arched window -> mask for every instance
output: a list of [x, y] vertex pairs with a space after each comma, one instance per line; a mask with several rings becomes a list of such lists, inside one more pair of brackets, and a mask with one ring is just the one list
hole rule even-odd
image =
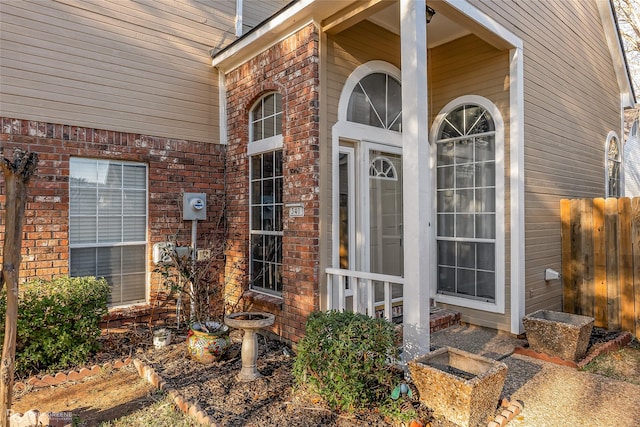
[[387, 157], [381, 156], [377, 156], [371, 161], [369, 169], [369, 174], [371, 178], [380, 179], [393, 180], [397, 182], [398, 176], [396, 169], [394, 165]]
[[502, 274], [498, 262], [504, 249], [500, 237], [503, 232], [501, 205], [502, 189], [502, 121], [499, 117], [500, 135], [498, 135], [496, 121], [491, 111], [500, 114], [493, 104], [482, 97], [462, 97], [461, 103], [452, 103], [436, 119], [437, 132], [435, 136], [436, 176], [436, 203], [437, 221], [436, 232], [437, 254], [437, 294], [446, 298], [453, 297], [470, 301], [467, 305], [476, 308], [495, 310], [503, 304]]
[[607, 138], [606, 149], [606, 164], [607, 176], [606, 197], [621, 197], [621, 161], [620, 142], [615, 132], [611, 132]]
[[248, 153], [250, 161], [250, 256], [250, 265], [251, 289], [277, 295], [282, 293], [282, 247], [283, 225], [283, 150], [282, 125], [283, 115], [282, 96], [278, 93], [269, 93], [256, 102], [250, 112], [250, 141], [248, 145]]
[[261, 98], [254, 106], [251, 110], [250, 117], [251, 126], [250, 129], [250, 141], [253, 142], [270, 138], [282, 134], [282, 96], [278, 93], [271, 93]]
[[399, 81], [389, 74], [386, 73], [376, 72], [363, 77], [355, 86], [350, 96], [347, 111], [347, 121], [358, 123], [395, 131], [401, 132], [402, 128], [402, 112], [401, 85]]

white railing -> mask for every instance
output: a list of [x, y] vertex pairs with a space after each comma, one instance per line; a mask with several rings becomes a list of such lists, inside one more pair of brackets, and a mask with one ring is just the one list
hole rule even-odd
[[[392, 298], [392, 284], [404, 285], [404, 278], [390, 275], [333, 268], [326, 268], [327, 280], [327, 306], [328, 310], [333, 310], [344, 311], [347, 306], [347, 298], [352, 296], [352, 310], [358, 313], [367, 314], [372, 317], [376, 317], [376, 310], [383, 305], [384, 317], [391, 322], [393, 315], [393, 310], [394, 304], [402, 303], [403, 297]], [[384, 298], [382, 302], [375, 301], [374, 282], [379, 282], [383, 283], [384, 289]], [[336, 296], [335, 292], [337, 292], [337, 305], [334, 300]], [[346, 288], [346, 283], [349, 283], [349, 289]]]

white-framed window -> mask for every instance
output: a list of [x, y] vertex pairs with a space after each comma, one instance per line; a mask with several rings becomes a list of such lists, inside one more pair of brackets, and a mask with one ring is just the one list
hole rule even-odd
[[250, 164], [250, 281], [252, 289], [279, 296], [282, 292], [283, 190], [283, 163], [282, 120], [283, 116], [282, 99], [280, 93], [270, 93], [261, 98], [250, 111], [250, 141], [248, 145]]
[[615, 132], [610, 132], [607, 137], [605, 148], [606, 148], [606, 197], [619, 197], [622, 195], [621, 188], [621, 169], [622, 161], [620, 140]]
[[70, 251], [69, 266], [70, 275], [75, 277], [84, 276], [104, 277], [111, 286], [109, 306], [117, 306], [144, 302], [146, 297], [147, 231], [147, 164], [140, 163], [72, 157], [70, 161], [69, 242]]
[[402, 112], [401, 85], [398, 79], [386, 72], [375, 72], [365, 76], [357, 82], [350, 96], [347, 108], [347, 121], [399, 132], [402, 130]]
[[435, 124], [434, 147], [436, 202], [436, 299], [445, 302], [493, 312], [504, 312], [504, 213], [503, 126], [499, 111], [490, 101], [478, 96], [466, 96], [452, 102], [439, 114]]

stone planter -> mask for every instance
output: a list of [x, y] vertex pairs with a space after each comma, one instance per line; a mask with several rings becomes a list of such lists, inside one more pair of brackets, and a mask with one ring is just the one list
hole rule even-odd
[[590, 317], [546, 310], [539, 310], [523, 317], [523, 322], [528, 343], [532, 350], [573, 362], [577, 361], [585, 356], [593, 327], [594, 319]]
[[507, 367], [504, 363], [449, 347], [444, 347], [417, 358], [408, 363], [411, 377], [419, 392], [420, 400], [437, 415], [442, 416], [449, 421], [464, 427], [468, 427], [481, 425], [486, 426], [494, 417], [507, 373]]

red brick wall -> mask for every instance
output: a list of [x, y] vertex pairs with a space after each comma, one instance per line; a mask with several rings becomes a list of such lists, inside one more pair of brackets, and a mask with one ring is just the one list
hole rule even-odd
[[[216, 222], [221, 217], [224, 197], [224, 147], [216, 144], [161, 138], [152, 136], [6, 118], [0, 118], [0, 145], [4, 150], [4, 155], [9, 157], [14, 147], [34, 152], [39, 155], [38, 169], [30, 184], [25, 213], [21, 271], [21, 281], [37, 278], [46, 279], [68, 274], [69, 157], [75, 156], [140, 162], [148, 164], [149, 184], [148, 214], [149, 258], [148, 271], [152, 272], [151, 251], [153, 243], [166, 240], [171, 235], [177, 235], [178, 241], [188, 246], [191, 239], [191, 222], [181, 220], [182, 192], [207, 192], [208, 220], [199, 222], [199, 247], [203, 245], [219, 227]], [[123, 313], [148, 312], [148, 305], [140, 310], [123, 310], [113, 315], [114, 319], [124, 320]], [[5, 188], [0, 183], [0, 203], [4, 204]], [[151, 289], [157, 289], [158, 277], [153, 273]], [[0, 225], [0, 233], [4, 233], [4, 221]], [[156, 301], [153, 295], [150, 302]]]
[[285, 207], [283, 238], [283, 288], [282, 299], [261, 296], [253, 292], [246, 293], [241, 301], [245, 308], [270, 311], [278, 315], [273, 331], [286, 339], [296, 342], [303, 336], [305, 320], [309, 313], [319, 308], [319, 166], [318, 55], [319, 37], [315, 26], [309, 25], [226, 75], [229, 144], [227, 154], [227, 204], [231, 245], [227, 253], [228, 292], [237, 297], [247, 288], [249, 227], [248, 160], [247, 154], [249, 110], [260, 97], [268, 92], [277, 91], [283, 96], [284, 183], [283, 198], [285, 203], [303, 203], [305, 217], [289, 218]]

